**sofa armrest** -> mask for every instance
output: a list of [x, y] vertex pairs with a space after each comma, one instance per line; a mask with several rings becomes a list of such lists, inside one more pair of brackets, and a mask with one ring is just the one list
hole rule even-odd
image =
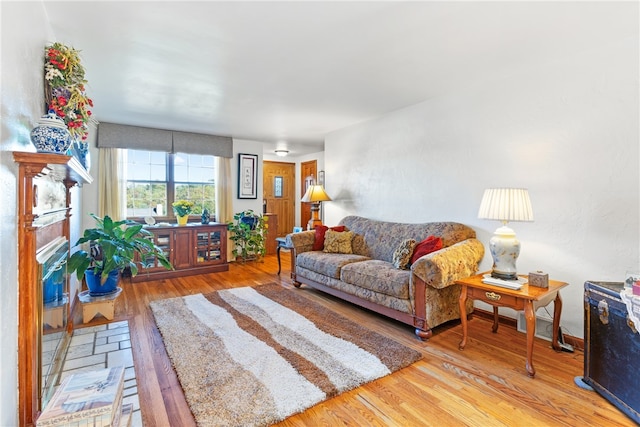
[[[411, 267], [412, 274], [424, 281], [426, 285], [439, 289], [449, 286], [459, 279], [471, 276], [476, 273], [479, 265], [484, 255], [484, 245], [477, 239], [471, 238], [426, 255], [417, 260]], [[410, 281], [410, 293], [414, 293], [413, 284], [413, 280]]]
[[293, 248], [296, 254], [306, 252], [312, 250], [315, 239], [315, 230], [307, 231], [287, 234], [286, 239], [286, 243], [288, 247]]

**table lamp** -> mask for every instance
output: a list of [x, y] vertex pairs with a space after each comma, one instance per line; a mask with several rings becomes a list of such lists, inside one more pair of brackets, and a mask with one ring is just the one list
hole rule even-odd
[[508, 280], [517, 280], [516, 261], [520, 252], [520, 243], [517, 239], [514, 231], [506, 225], [511, 221], [533, 221], [533, 215], [528, 189], [499, 188], [485, 189], [477, 218], [501, 221], [503, 225], [496, 230], [490, 241], [490, 250], [493, 260], [492, 277]]
[[323, 201], [329, 201], [333, 200], [327, 195], [322, 185], [318, 184], [310, 185], [301, 200], [301, 202], [312, 203], [311, 207], [312, 217], [309, 221], [307, 227], [308, 230], [313, 230], [317, 226], [322, 225], [322, 221], [320, 220], [319, 215], [320, 203]]

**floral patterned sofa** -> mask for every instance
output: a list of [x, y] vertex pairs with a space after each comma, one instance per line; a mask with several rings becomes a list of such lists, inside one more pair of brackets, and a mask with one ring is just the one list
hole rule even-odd
[[[453, 284], [455, 280], [475, 274], [484, 255], [484, 246], [476, 237], [474, 230], [463, 224], [451, 222], [436, 222], [420, 224], [409, 224], [379, 221], [356, 216], [347, 216], [340, 221], [347, 231], [351, 231], [351, 253], [328, 253], [322, 250], [312, 250], [317, 237], [315, 231], [306, 231], [287, 235], [287, 245], [292, 248], [292, 279], [296, 287], [305, 284], [397, 320], [413, 326], [418, 337], [425, 340], [431, 337], [433, 327], [460, 317], [459, 304], [460, 286]], [[423, 240], [430, 236], [442, 238], [442, 249], [420, 257], [407, 269], [396, 268], [392, 262], [397, 249], [407, 239]], [[473, 310], [472, 301], [467, 304], [467, 316]]]

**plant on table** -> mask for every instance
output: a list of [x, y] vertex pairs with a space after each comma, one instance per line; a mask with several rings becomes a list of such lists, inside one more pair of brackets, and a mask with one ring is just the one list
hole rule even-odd
[[235, 257], [240, 256], [243, 261], [254, 259], [264, 256], [266, 252], [265, 242], [266, 234], [266, 225], [265, 218], [261, 215], [256, 214], [253, 210], [245, 210], [234, 215], [234, 221], [227, 224], [227, 228], [231, 233], [230, 239], [236, 244], [232, 252]]
[[190, 201], [184, 200], [179, 200], [172, 203], [173, 210], [175, 215], [177, 216], [181, 216], [190, 215], [193, 210], [194, 206], [194, 203]]

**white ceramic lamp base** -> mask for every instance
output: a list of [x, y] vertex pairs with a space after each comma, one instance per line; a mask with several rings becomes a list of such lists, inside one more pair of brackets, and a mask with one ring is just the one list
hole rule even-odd
[[492, 277], [507, 280], [517, 280], [516, 261], [520, 252], [520, 243], [517, 239], [514, 231], [510, 228], [506, 226], [502, 226], [496, 230], [489, 244], [490, 250], [493, 260]]

